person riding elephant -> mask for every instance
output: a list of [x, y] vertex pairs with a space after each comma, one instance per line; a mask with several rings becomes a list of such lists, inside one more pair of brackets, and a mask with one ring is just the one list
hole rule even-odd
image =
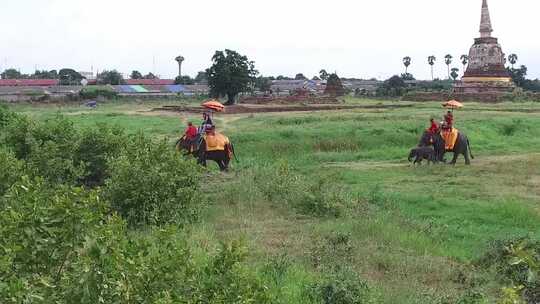
[[199, 155], [198, 162], [206, 167], [207, 163], [207, 160], [211, 160], [215, 161], [218, 165], [221, 171], [227, 171], [233, 154], [233, 148], [228, 138], [215, 130], [215, 126], [210, 126], [206, 128], [205, 133], [202, 138], [201, 144], [199, 148]]
[[426, 131], [423, 135], [419, 142], [419, 146], [428, 146], [433, 145], [435, 152], [436, 160], [444, 162], [444, 157], [445, 153], [450, 152], [454, 153], [453, 158], [450, 164], [454, 165], [456, 162], [459, 155], [463, 155], [465, 159], [465, 163], [470, 166], [470, 159], [475, 159], [470, 148], [470, 142], [467, 136], [463, 133], [456, 130], [457, 133], [455, 141], [450, 149], [447, 148], [448, 146], [440, 132], [433, 134], [430, 132]]

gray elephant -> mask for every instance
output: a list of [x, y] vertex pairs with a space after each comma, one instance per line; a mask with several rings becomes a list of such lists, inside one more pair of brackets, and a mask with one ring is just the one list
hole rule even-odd
[[470, 159], [475, 159], [470, 148], [470, 143], [468, 137], [463, 133], [459, 132], [456, 142], [453, 149], [449, 150], [445, 150], [445, 143], [442, 135], [438, 132], [434, 134], [430, 132], [425, 132], [422, 137], [420, 141], [419, 146], [428, 146], [433, 145], [437, 161], [441, 161], [444, 162], [444, 156], [446, 152], [452, 152], [454, 153], [452, 161], [449, 163], [453, 165], [456, 164], [457, 159], [460, 154], [464, 156], [466, 165], [470, 165]]

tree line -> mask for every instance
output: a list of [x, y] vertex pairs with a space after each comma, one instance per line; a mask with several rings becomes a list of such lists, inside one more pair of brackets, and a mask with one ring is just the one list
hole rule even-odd
[[[448, 74], [448, 79], [456, 80], [459, 76], [459, 68], [455, 67], [451, 68], [454, 58], [451, 54], [444, 55], [444, 62], [447, 66]], [[412, 62], [412, 58], [409, 56], [405, 56], [402, 60], [403, 64], [405, 68], [405, 72], [401, 78], [413, 78], [412, 74], [408, 74], [408, 69]], [[433, 68], [437, 60], [436, 56], [431, 55], [427, 57], [427, 62], [431, 69], [431, 75], [432, 81], [435, 80]], [[514, 70], [514, 66], [518, 60], [518, 56], [515, 54], [510, 54], [504, 61], [511, 63], [511, 68], [507, 68], [510, 71]], [[469, 62], [469, 56], [463, 53], [459, 58], [463, 67], [463, 73], [466, 69], [466, 67]], [[405, 79], [408, 80], [414, 80], [412, 79]]]

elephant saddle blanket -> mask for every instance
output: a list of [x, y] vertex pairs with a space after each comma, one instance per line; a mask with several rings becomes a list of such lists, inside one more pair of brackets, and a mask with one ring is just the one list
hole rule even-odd
[[226, 146], [229, 144], [229, 139], [225, 136], [219, 133], [214, 133], [216, 134], [207, 134], [203, 137], [206, 143], [206, 150], [209, 151], [224, 151]]
[[445, 143], [445, 149], [448, 150], [453, 150], [458, 137], [459, 131], [458, 129], [454, 128], [453, 128], [449, 130], [443, 130], [441, 133]]

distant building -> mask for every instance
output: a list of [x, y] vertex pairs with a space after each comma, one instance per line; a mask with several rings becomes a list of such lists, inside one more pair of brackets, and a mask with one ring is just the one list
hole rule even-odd
[[96, 78], [96, 77], [93, 72], [91, 72], [79, 71], [78, 73], [82, 76], [88, 80], [95, 80]]
[[283, 95], [287, 95], [298, 90], [302, 89], [307, 90], [313, 93], [323, 93], [326, 85], [325, 81], [315, 80], [273, 80], [272, 84], [270, 89], [276, 94]]
[[382, 81], [376, 80], [342, 80], [342, 83], [345, 89], [349, 90], [352, 92], [361, 91], [359, 92], [363, 92], [366, 94], [374, 94], [377, 90], [383, 83]]

